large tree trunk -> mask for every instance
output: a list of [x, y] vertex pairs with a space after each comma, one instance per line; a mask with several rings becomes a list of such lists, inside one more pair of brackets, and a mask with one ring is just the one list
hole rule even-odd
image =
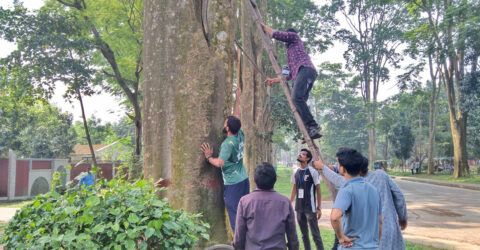
[[466, 115], [462, 119], [454, 120], [451, 117], [451, 123], [450, 121], [451, 127], [452, 136], [454, 147], [454, 170], [453, 174], [454, 178], [465, 176], [469, 174], [469, 170], [466, 146]]
[[[244, 162], [250, 178], [251, 188], [254, 189], [255, 185], [253, 179], [255, 165], [262, 162], [271, 160], [271, 153], [270, 136], [273, 123], [269, 118], [270, 114], [270, 108], [269, 103], [270, 95], [266, 85], [262, 81], [261, 67], [262, 53], [262, 44], [261, 37], [251, 17], [249, 7], [245, 5], [245, 1], [241, 1], [241, 24], [242, 46], [246, 54], [242, 60], [241, 80], [243, 88], [240, 107], [242, 124], [245, 134]], [[264, 2], [259, 0], [258, 4], [264, 7]], [[248, 59], [254, 60], [256, 66]]]
[[228, 243], [225, 209], [222, 194], [222, 181], [220, 169], [206, 163], [200, 148], [203, 141], [209, 142], [214, 148], [214, 155], [218, 153], [220, 143], [224, 138], [222, 132], [225, 116], [231, 114], [231, 107], [233, 76], [233, 1], [184, 1], [170, 0], [166, 1], [146, 0], [145, 5], [144, 51], [144, 76], [143, 91], [144, 95], [143, 112], [144, 166], [145, 178], [162, 179], [160, 185], [169, 187], [163, 194], [174, 208], [203, 214], [203, 220], [210, 224], [210, 243]]
[[[460, 91], [463, 83], [464, 69], [464, 52], [463, 39], [454, 44], [453, 19], [448, 19], [447, 24], [446, 36], [445, 40], [446, 42], [448, 66], [447, 61], [443, 61], [445, 91], [446, 91], [449, 109], [449, 113], [454, 151], [454, 172], [453, 176], [456, 178], [470, 174], [467, 158], [466, 137], [467, 135], [466, 130], [467, 116], [468, 112], [462, 109], [461, 105], [463, 101], [463, 97]], [[445, 0], [445, 7], [446, 10], [452, 6], [452, 0]]]

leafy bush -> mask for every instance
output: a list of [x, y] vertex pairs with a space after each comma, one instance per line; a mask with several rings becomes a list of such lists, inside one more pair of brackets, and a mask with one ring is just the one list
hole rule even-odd
[[33, 249], [38, 248], [65, 248], [88, 249], [104, 248], [111, 249], [187, 249], [192, 247], [202, 238], [208, 240], [209, 236], [206, 231], [209, 226], [200, 220], [200, 215], [196, 214], [191, 215], [181, 210], [175, 210], [171, 208], [165, 199], [160, 200], [155, 193], [158, 189], [154, 188], [148, 182], [141, 180], [133, 184], [122, 180], [113, 179], [108, 183], [101, 179], [95, 186], [85, 189], [78, 188], [68, 189], [62, 194], [56, 191], [52, 191], [44, 195], [40, 195], [30, 204], [18, 211], [5, 230], [5, 234], [0, 243], [8, 249], [25, 248]]

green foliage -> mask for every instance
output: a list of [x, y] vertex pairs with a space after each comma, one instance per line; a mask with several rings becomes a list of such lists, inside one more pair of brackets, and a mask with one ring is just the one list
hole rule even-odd
[[11, 84], [19, 82], [28, 89], [34, 89], [45, 97], [51, 97], [57, 83], [62, 82], [68, 86], [65, 96], [70, 98], [77, 95], [77, 90], [86, 95], [94, 93], [89, 85], [93, 80], [95, 70], [91, 65], [92, 56], [90, 52], [94, 44], [92, 39], [84, 34], [86, 27], [80, 18], [61, 9], [42, 10], [31, 13], [17, 3], [12, 10], [2, 10], [0, 17], [0, 37], [9, 41], [17, 43], [18, 48], [7, 57], [0, 60], [0, 69], [6, 73], [5, 82]]
[[317, 84], [311, 94], [314, 100], [316, 114], [322, 118], [320, 119], [323, 130], [322, 148], [325, 156], [334, 156], [338, 148], [347, 146], [355, 148], [365, 153], [368, 148], [368, 140], [366, 130], [367, 122], [362, 100], [357, 94], [355, 89], [350, 87], [347, 83], [349, 75], [343, 72], [340, 64], [333, 64], [325, 63], [319, 66], [319, 79]]
[[54, 106], [43, 102], [36, 102], [31, 105], [17, 100], [12, 100], [11, 94], [0, 96], [0, 150], [9, 148], [15, 150], [18, 155], [49, 158], [60, 156], [67, 156], [72, 150], [74, 140], [76, 136], [75, 131], [71, 128], [72, 122], [72, 118], [70, 114], [62, 112]]
[[325, 14], [325, 22], [332, 24], [338, 24], [340, 20], [348, 23], [348, 28], [343, 28], [336, 30], [334, 38], [348, 45], [347, 49], [343, 55], [347, 63], [346, 65], [347, 69], [356, 71], [358, 84], [362, 89], [364, 99], [371, 101], [376, 100], [377, 89], [382, 82], [389, 79], [390, 72], [387, 66], [390, 65], [399, 69], [399, 63], [403, 59], [398, 50], [398, 46], [402, 43], [403, 33], [408, 28], [409, 20], [406, 10], [399, 4], [392, 1], [362, 0], [334, 0], [328, 5], [322, 7], [322, 10]]
[[[110, 123], [102, 124], [101, 119], [96, 117], [93, 114], [92, 117], [87, 120], [87, 124], [92, 142], [92, 144], [108, 144], [113, 142], [119, 139], [114, 129], [114, 125]], [[82, 121], [76, 121], [74, 127], [77, 135], [76, 142], [78, 144], [88, 144], [85, 133], [85, 129]]]
[[153, 188], [151, 183], [141, 180], [132, 184], [122, 180], [115, 179], [107, 183], [103, 179], [90, 189], [82, 189], [78, 188], [68, 189], [63, 195], [55, 191], [39, 196], [30, 204], [18, 211], [5, 230], [5, 234], [1, 240], [3, 245], [9, 249], [39, 248], [68, 249], [184, 249], [190, 249], [201, 239], [210, 239], [207, 230], [209, 225], [202, 222], [199, 214], [188, 214], [181, 210], [175, 210], [170, 207], [165, 199], [159, 200], [156, 192], [160, 189]]
[[[293, 1], [289, 0], [269, 0], [266, 5], [267, 7], [267, 16], [266, 20], [267, 24], [278, 30], [286, 30], [293, 27], [304, 40], [305, 47], [309, 53], [323, 52], [328, 48], [326, 47], [332, 44], [332, 42], [328, 36], [330, 33], [331, 28], [328, 23], [322, 23], [322, 13], [314, 1], [308, 0], [297, 0]], [[283, 49], [279, 54], [284, 59], [285, 52], [283, 44], [279, 43], [282, 45], [276, 47]]]
[[410, 157], [415, 140], [410, 127], [405, 125], [397, 125], [392, 129], [392, 133], [390, 134], [389, 139], [391, 141], [395, 157], [404, 160], [408, 159]]
[[[328, 23], [321, 23], [322, 13], [314, 1], [308, 0], [298, 0], [294, 1], [288, 0], [269, 0], [266, 5], [266, 23], [275, 29], [281, 30], [285, 30], [292, 27], [296, 29], [299, 34], [303, 39], [304, 45], [309, 54], [325, 51], [332, 42], [328, 36], [331, 28]], [[275, 133], [283, 133], [279, 131], [289, 131], [289, 133], [294, 133], [293, 137], [297, 140], [302, 137], [282, 89], [279, 86], [272, 89], [270, 102], [272, 110], [272, 118], [275, 123]], [[276, 42], [275, 47], [277, 52], [279, 64], [287, 65], [286, 53], [285, 46], [280, 42]], [[262, 65], [271, 65], [265, 53], [262, 59]], [[271, 72], [270, 68], [264, 66], [266, 72]]]

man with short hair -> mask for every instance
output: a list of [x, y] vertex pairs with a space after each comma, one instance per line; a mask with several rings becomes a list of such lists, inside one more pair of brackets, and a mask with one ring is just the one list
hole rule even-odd
[[[307, 102], [310, 92], [317, 77], [317, 73], [309, 56], [306, 52], [302, 41], [295, 29], [291, 28], [286, 31], [287, 32], [274, 30], [262, 23], [263, 30], [274, 39], [284, 42], [287, 50], [288, 72], [285, 72], [286, 78], [293, 81], [293, 86], [291, 96], [298, 112], [306, 128], [311, 139], [316, 139], [322, 136], [320, 133], [321, 129], [314, 119], [308, 107]], [[265, 81], [267, 85], [271, 86], [276, 83], [280, 83], [280, 78], [267, 78]]]
[[356, 149], [342, 148], [336, 153], [340, 174], [344, 176], [347, 181], [337, 195], [331, 214], [331, 222], [340, 243], [339, 249], [343, 249], [347, 248], [354, 249], [379, 249], [378, 246], [382, 231], [382, 216], [381, 201], [379, 193], [375, 187], [367, 182], [360, 176], [364, 163], [364, 158]]
[[[288, 198], [276, 192], [273, 188], [277, 179], [275, 171], [271, 164], [264, 162], [255, 167], [254, 181], [257, 187], [252, 193], [241, 198], [238, 207], [236, 219], [236, 227], [233, 245], [234, 249], [246, 249], [250, 250], [261, 249], [292, 249], [300, 249], [295, 226], [294, 211]], [[284, 241], [286, 236], [288, 242]]]
[[234, 107], [233, 116], [228, 116], [225, 122], [223, 132], [228, 135], [221, 145], [219, 156], [218, 158], [213, 158], [213, 148], [207, 143], [203, 143], [201, 147], [206, 159], [206, 161], [216, 167], [221, 168], [224, 184], [224, 200], [227, 210], [232, 231], [235, 231], [235, 223], [238, 203], [241, 197], [249, 193], [250, 186], [247, 173], [243, 163], [243, 151], [245, 138], [242, 130], [241, 129], [241, 122], [239, 118], [239, 101], [241, 93], [240, 87], [237, 86], [235, 103]]
[[[401, 231], [407, 227], [407, 211], [406, 202], [402, 191], [382, 168], [382, 164], [378, 164], [378, 168], [374, 171], [368, 171], [369, 160], [364, 157], [360, 176], [364, 177], [365, 181], [377, 188], [382, 201], [382, 237], [380, 238], [379, 249], [386, 250], [400, 250], [405, 249], [405, 245]], [[332, 166], [325, 164], [321, 159], [314, 162], [314, 166], [318, 169], [323, 172], [324, 177], [333, 183], [338, 188], [342, 187], [346, 182], [345, 178], [335, 172]]]
[[292, 176], [291, 181], [293, 185], [292, 188], [290, 201], [291, 199], [292, 203], [295, 199], [295, 210], [297, 214], [297, 221], [300, 227], [302, 234], [302, 239], [306, 250], [311, 249], [310, 244], [308, 227], [310, 226], [310, 229], [317, 249], [324, 249], [323, 242], [319, 231], [318, 220], [321, 216], [321, 197], [320, 182], [318, 172], [308, 164], [312, 161], [312, 155], [310, 151], [304, 148], [300, 152], [296, 160], [300, 163], [300, 167]]

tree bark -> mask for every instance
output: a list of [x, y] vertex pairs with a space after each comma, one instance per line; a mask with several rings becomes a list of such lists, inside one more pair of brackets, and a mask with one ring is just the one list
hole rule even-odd
[[369, 157], [370, 167], [373, 168], [373, 163], [375, 162], [376, 158], [376, 132], [374, 124], [375, 124], [375, 115], [373, 110], [371, 109], [369, 116], [369, 118], [370, 128], [368, 128], [369, 146]]
[[91, 138], [89, 132], [87, 120], [85, 113], [83, 102], [83, 101], [80, 90], [78, 88], [77, 90], [77, 94], [81, 109], [83, 122], [86, 136], [87, 141], [89, 146], [90, 152], [92, 156], [92, 160], [94, 165], [94, 167], [98, 167], [98, 166], [94, 149], [92, 143]]
[[[452, 19], [448, 19], [445, 37], [447, 51], [446, 52], [447, 59], [443, 61], [445, 91], [446, 91], [449, 109], [449, 113], [454, 151], [454, 178], [469, 175], [469, 168], [467, 159], [466, 136], [467, 111], [462, 110], [461, 105], [463, 98], [460, 91], [463, 81], [464, 71], [464, 66], [463, 45], [464, 41], [460, 40], [454, 43], [454, 38], [453, 29], [454, 25]], [[452, 6], [452, 0], [445, 0], [445, 12]]]
[[457, 119], [456, 121], [451, 118], [451, 126], [452, 138], [454, 146], [454, 168], [453, 177], [456, 178], [468, 175], [469, 174], [469, 170], [467, 154], [466, 145], [466, 116], [461, 119]]
[[[266, 85], [262, 82], [262, 76], [260, 71], [262, 58], [262, 42], [261, 37], [251, 17], [249, 7], [245, 5], [245, 1], [241, 1], [241, 26], [242, 46], [248, 57], [255, 61], [256, 66], [251, 62], [245, 58], [241, 62], [241, 80], [243, 88], [240, 107], [242, 124], [245, 134], [244, 162], [249, 175], [252, 190], [256, 188], [253, 180], [254, 172], [254, 168], [257, 164], [271, 159], [271, 148], [269, 143], [271, 131], [271, 122], [269, 118], [270, 110], [270, 95]], [[258, 1], [259, 6], [265, 5], [263, 1]]]
[[429, 135], [428, 158], [428, 168], [427, 170], [428, 174], [433, 174], [435, 171], [434, 167], [435, 145], [436, 129], [437, 123], [438, 105], [438, 101], [440, 89], [440, 81], [438, 81], [438, 88], [437, 85], [437, 74], [433, 72], [433, 62], [429, 54], [429, 63], [432, 85], [432, 91], [429, 102]]
[[[229, 1], [182, 1], [172, 0], [164, 1], [146, 0], [144, 6], [145, 13], [144, 32], [144, 58], [143, 107], [144, 171], [146, 179], [153, 178], [161, 186], [170, 186], [162, 194], [174, 208], [203, 214], [203, 220], [210, 224], [210, 244], [219, 243], [228, 243], [225, 209], [222, 194], [222, 179], [220, 169], [206, 163], [200, 147], [203, 142], [208, 142], [214, 147], [214, 157], [218, 152], [220, 144], [224, 138], [222, 131], [225, 118], [232, 113], [233, 63], [234, 58], [233, 47], [233, 31], [234, 3]], [[200, 246], [205, 246], [207, 242], [201, 242]]]

